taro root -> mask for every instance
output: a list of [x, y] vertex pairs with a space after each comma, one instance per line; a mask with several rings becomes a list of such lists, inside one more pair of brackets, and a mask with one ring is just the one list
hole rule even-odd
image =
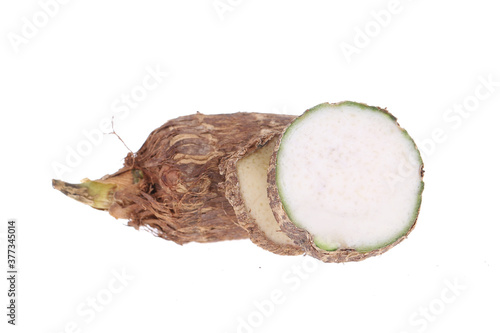
[[406, 131], [399, 126], [395, 117], [384, 109], [351, 102], [344, 102], [336, 104], [321, 104], [307, 111], [292, 122], [279, 137], [270, 161], [268, 176], [268, 195], [273, 212], [282, 230], [309, 255], [326, 262], [338, 262], [357, 261], [385, 252], [406, 238], [415, 226], [420, 206], [423, 187], [423, 163], [417, 147]]
[[220, 171], [220, 165], [247, 144], [280, 133], [296, 116], [250, 113], [241, 113], [217, 115], [204, 115], [199, 113], [171, 120], [151, 133], [139, 151], [135, 154], [129, 153], [125, 159], [124, 167], [115, 173], [94, 181], [85, 180], [80, 184], [70, 184], [57, 180], [53, 180], [53, 186], [65, 194], [94, 208], [107, 211], [116, 218], [129, 219], [128, 224], [136, 228], [142, 227], [149, 230], [158, 236], [182, 244], [190, 242], [210, 242], [248, 238], [248, 232], [238, 225], [234, 209], [225, 197], [224, 178]]
[[299, 116], [251, 113], [212, 115], [197, 114], [174, 119], [152, 132], [138, 152], [126, 155], [124, 168], [95, 181], [85, 180], [80, 184], [69, 184], [54, 179], [53, 186], [65, 194], [97, 209], [109, 211], [112, 216], [129, 220], [128, 224], [136, 228], [144, 227], [160, 237], [182, 244], [193, 241], [204, 242], [249, 238], [260, 247], [280, 255], [296, 255], [304, 253], [326, 262], [358, 261], [383, 253], [402, 241], [413, 230], [419, 212], [423, 187], [423, 162], [415, 143], [387, 110], [352, 102], [343, 102], [335, 104], [320, 104]]

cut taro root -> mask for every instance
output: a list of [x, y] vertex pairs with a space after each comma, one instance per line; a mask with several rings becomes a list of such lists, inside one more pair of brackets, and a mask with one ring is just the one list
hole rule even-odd
[[296, 255], [304, 253], [303, 249], [295, 244], [286, 234], [281, 231], [271, 209], [267, 194], [267, 173], [270, 159], [274, 149], [280, 130], [251, 141], [230, 158], [221, 167], [226, 177], [226, 197], [232, 205], [236, 214], [238, 224], [248, 232], [251, 240], [257, 245], [276, 254], [287, 255]]
[[383, 253], [406, 238], [416, 223], [423, 189], [423, 163], [417, 147], [406, 131], [399, 126], [395, 117], [384, 109], [351, 102], [342, 102], [335, 104], [321, 104], [307, 111], [291, 123], [280, 136], [271, 158], [268, 176], [268, 192], [271, 208], [282, 230], [308, 254], [326, 262], [338, 262], [357, 261]]
[[358, 261], [384, 252], [406, 238], [416, 223], [423, 189], [423, 164], [415, 143], [386, 110], [352, 102], [344, 102], [336, 104], [320, 104], [300, 116], [247, 113], [212, 115], [197, 114], [173, 119], [151, 133], [139, 152], [126, 156], [124, 168], [95, 181], [85, 180], [80, 184], [70, 184], [53, 179], [53, 186], [70, 197], [98, 209], [108, 211], [113, 217], [128, 219], [130, 227], [150, 229], [157, 236], [182, 244], [190, 242], [210, 242], [248, 238], [264, 249], [283, 255], [308, 254], [326, 262]]

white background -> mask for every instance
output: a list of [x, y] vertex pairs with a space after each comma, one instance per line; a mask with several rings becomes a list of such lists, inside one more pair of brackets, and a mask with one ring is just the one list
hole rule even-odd
[[[499, 332], [500, 265], [498, 260], [499, 198], [500, 51], [498, 9], [493, 1], [350, 1], [256, 1], [252, 0], [156, 1], [72, 1], [47, 8], [52, 16], [45, 15], [39, 1], [3, 1], [0, 7], [0, 41], [1, 178], [0, 207], [2, 272], [6, 272], [6, 223], [10, 217], [18, 220], [18, 326], [6, 325], [7, 283], [3, 277], [0, 284], [1, 326], [11, 332], [294, 332], [305, 331], [338, 332]], [[138, 150], [150, 132], [171, 118], [198, 112], [209, 114], [243, 111], [299, 114], [318, 103], [351, 100], [388, 108], [419, 144], [425, 163], [425, 188], [421, 212], [416, 228], [407, 240], [384, 255], [358, 263], [326, 264], [304, 257], [282, 257], [264, 251], [247, 240], [182, 246], [124, 226], [125, 222], [67, 198], [51, 188], [52, 177], [74, 182], [114, 172], [122, 165], [127, 150], [115, 136], [109, 134], [87, 147], [87, 155], [67, 166], [69, 151], [85, 146], [85, 132], [97, 133], [101, 123], [115, 115], [115, 129], [132, 151]], [[117, 109], [123, 95], [139, 89], [149, 69], [169, 73], [133, 108]], [[348, 43], [356, 53], [345, 54]], [[67, 165], [62, 174], [54, 166]], [[124, 273], [125, 282], [114, 278]]]

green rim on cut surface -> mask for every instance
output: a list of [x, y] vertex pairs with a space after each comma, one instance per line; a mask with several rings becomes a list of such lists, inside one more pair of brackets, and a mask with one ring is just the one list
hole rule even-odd
[[360, 252], [368, 252], [382, 248], [405, 236], [415, 223], [420, 206], [423, 187], [422, 176], [423, 162], [415, 143], [408, 134], [386, 110], [353, 102], [344, 102], [336, 104], [323, 103], [309, 110], [295, 120], [283, 134], [276, 158], [276, 185], [283, 208], [292, 223], [310, 233], [316, 247], [326, 251], [336, 251], [342, 249], [350, 249]]

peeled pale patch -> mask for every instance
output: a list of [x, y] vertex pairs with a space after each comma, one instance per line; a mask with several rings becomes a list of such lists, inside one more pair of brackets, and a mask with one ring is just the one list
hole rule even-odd
[[406, 238], [415, 225], [421, 202], [423, 165], [418, 149], [406, 131], [399, 126], [395, 117], [383, 109], [352, 102], [344, 102], [336, 104], [321, 104], [307, 111], [293, 122], [282, 134], [273, 154], [268, 175], [268, 192], [273, 212], [283, 231], [309, 254], [326, 262], [358, 261], [384, 252]]
[[251, 240], [260, 247], [277, 254], [286, 255], [301, 255], [304, 251], [299, 247], [284, 233], [280, 229], [271, 209], [267, 195], [267, 173], [271, 156], [275, 146], [279, 132], [275, 131], [262, 137], [257, 137], [246, 145], [221, 166], [226, 177], [226, 196], [234, 208], [239, 225], [248, 231]]

